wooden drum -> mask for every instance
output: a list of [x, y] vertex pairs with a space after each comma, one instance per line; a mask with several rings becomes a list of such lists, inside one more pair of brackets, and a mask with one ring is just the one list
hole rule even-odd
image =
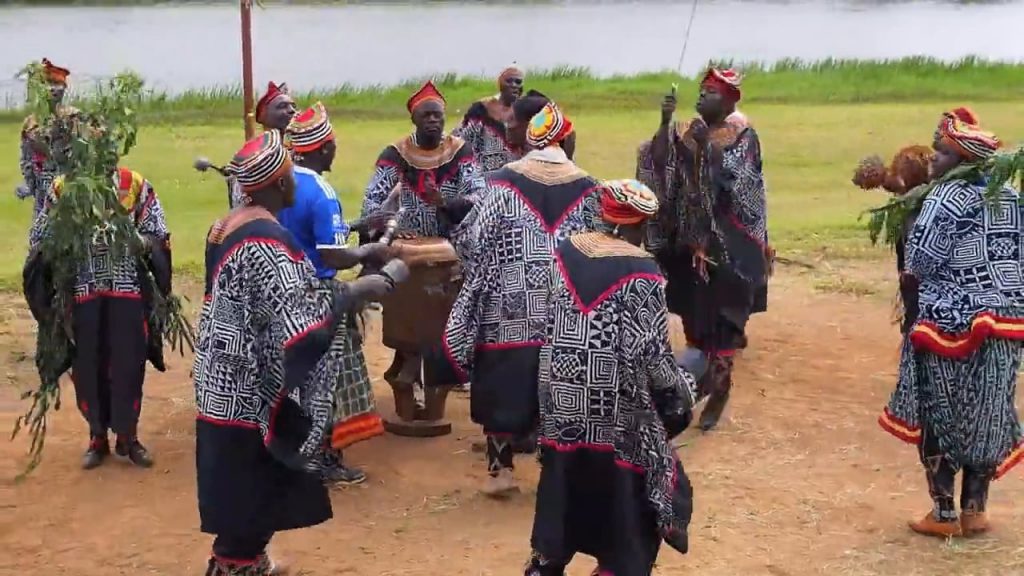
[[410, 239], [397, 239], [392, 242], [393, 254], [403, 260], [409, 267], [410, 275], [406, 281], [398, 284], [395, 289], [381, 300], [383, 308], [383, 342], [385, 346], [403, 352], [418, 354], [439, 343], [443, 335], [449, 314], [461, 287], [461, 270], [458, 257], [452, 245], [446, 239], [434, 237], [423, 237]]

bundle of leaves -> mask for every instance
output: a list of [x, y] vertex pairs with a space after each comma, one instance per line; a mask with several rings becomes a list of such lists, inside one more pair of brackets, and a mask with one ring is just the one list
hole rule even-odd
[[939, 178], [927, 183], [916, 186], [904, 194], [892, 198], [882, 206], [869, 210], [861, 216], [868, 216], [868, 232], [872, 243], [877, 244], [880, 239], [892, 248], [906, 236], [906, 226], [920, 210], [925, 199], [931, 191], [941, 184], [956, 180], [964, 180], [975, 182], [988, 180], [984, 194], [986, 201], [995, 202], [1004, 186], [1008, 183], [1016, 184], [1019, 191], [1024, 191], [1024, 146], [1013, 152], [1000, 153], [980, 162], [962, 164]]
[[136, 143], [138, 128], [135, 111], [141, 102], [143, 83], [139, 77], [130, 73], [120, 74], [99, 85], [93, 97], [78, 101], [78, 112], [72, 120], [53, 115], [42, 68], [37, 63], [26, 67], [29, 90], [29, 107], [43, 128], [49, 132], [48, 141], [68, 141], [68, 146], [56, 146], [49, 151], [64, 178], [59, 199], [49, 210], [47, 228], [37, 249], [47, 272], [45, 280], [53, 300], [40, 316], [35, 359], [40, 381], [38, 388], [25, 394], [22, 399], [32, 399], [31, 407], [16, 421], [12, 438], [26, 427], [31, 435], [28, 465], [22, 476], [32, 471], [41, 462], [49, 410], [60, 408], [60, 378], [68, 368], [74, 345], [71, 318], [74, 290], [82, 265], [99, 253], [110, 259], [110, 267], [128, 257], [137, 259], [140, 287], [154, 298], [149, 324], [152, 330], [183, 355], [185, 346], [192, 348], [193, 328], [183, 313], [181, 299], [172, 293], [162, 293], [145, 262], [149, 248], [138, 232], [131, 214], [119, 201], [114, 179], [119, 159], [128, 153]]

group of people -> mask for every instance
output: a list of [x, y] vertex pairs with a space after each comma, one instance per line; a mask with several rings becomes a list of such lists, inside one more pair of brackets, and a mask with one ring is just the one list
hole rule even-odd
[[[675, 123], [675, 90], [663, 101], [660, 127], [638, 150], [635, 178], [599, 181], [575, 163], [575, 125], [552, 99], [526, 87], [524, 70], [511, 65], [498, 76], [498, 92], [471, 105], [457, 130], [446, 132], [446, 99], [429, 81], [406, 102], [413, 130], [382, 149], [355, 222], [346, 223], [336, 193], [324, 177], [337, 154], [334, 127], [320, 102], [300, 112], [286, 85], [270, 83], [253, 114], [264, 131], [241, 148], [228, 166], [232, 208], [207, 234], [205, 288], [192, 371], [197, 403], [196, 446], [199, 507], [203, 531], [215, 535], [207, 576], [284, 574], [266, 553], [275, 532], [319, 524], [332, 516], [327, 484], [361, 482], [366, 475], [341, 461], [343, 448], [383, 433], [362, 351], [361, 310], [413, 275], [390, 236], [447, 240], [459, 258], [461, 284], [440, 339], [415, 353], [398, 349], [385, 379], [409, 378], [428, 388], [470, 387], [471, 417], [486, 434], [487, 494], [498, 498], [516, 490], [514, 453], [539, 450], [541, 473], [526, 576], [561, 576], [576, 552], [596, 557], [599, 575], [650, 575], [662, 542], [685, 554], [694, 495], [671, 440], [689, 426], [697, 402], [707, 399], [698, 424], [705, 432], [717, 426], [732, 391], [734, 358], [745, 346], [749, 316], [765, 311], [774, 253], [768, 241], [765, 185], [758, 134], [738, 107], [743, 82], [734, 70], [710, 68], [702, 79], [694, 117]], [[1021, 213], [1016, 192], [1007, 186], [994, 200], [982, 194], [986, 178], [941, 180], [954, 167], [987, 159], [1000, 141], [979, 128], [975, 115], [962, 108], [942, 116], [932, 153], [915, 152], [916, 165], [929, 158], [932, 168], [880, 179], [897, 193], [931, 180], [938, 182], [899, 247], [901, 287], [909, 311], [898, 387], [880, 422], [888, 431], [919, 445], [936, 508], [912, 529], [945, 536], [985, 532], [988, 483], [1024, 458], [1024, 446], [1013, 400], [1024, 332]], [[78, 405], [89, 424], [90, 440], [82, 466], [94, 469], [109, 455], [108, 429], [116, 433], [116, 453], [143, 467], [153, 460], [136, 435], [150, 338], [135, 261], [100, 266], [106, 249], [100, 242], [81, 271], [72, 312], [76, 346], [71, 366]], [[35, 255], [62, 187], [46, 148], [63, 144], [40, 133], [30, 118], [22, 134], [23, 196], [38, 199], [29, 247]], [[155, 189], [137, 172], [119, 168], [111, 186], [152, 250], [170, 260], [170, 235]], [[44, 60], [54, 114], [75, 114], [61, 103], [68, 72]], [[681, 316], [688, 347], [674, 354], [669, 345], [669, 313]], [[953, 503], [953, 477], [965, 472], [960, 518]], [[361, 266], [358, 277], [342, 282], [338, 272]]]
[[[899, 150], [888, 169], [878, 160], [864, 161], [855, 174], [854, 183], [866, 189], [882, 188], [910, 200], [895, 242], [900, 291], [903, 341], [896, 388], [878, 423], [895, 437], [917, 446], [933, 505], [931, 512], [909, 523], [914, 532], [943, 538], [978, 535], [992, 530], [986, 511], [990, 483], [1024, 460], [1024, 437], [1016, 408], [1016, 385], [1024, 336], [1024, 206], [1011, 183], [990, 191], [993, 175], [985, 163], [1003, 146], [998, 136], [983, 129], [975, 112], [961, 107], [942, 114], [930, 146], [914, 145]], [[920, 186], [932, 187], [918, 204], [915, 198]], [[957, 473], [961, 474], [959, 512], [955, 495]]]

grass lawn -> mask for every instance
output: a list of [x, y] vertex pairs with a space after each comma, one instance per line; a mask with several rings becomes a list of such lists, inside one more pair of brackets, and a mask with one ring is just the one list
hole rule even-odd
[[[769, 221], [772, 240], [785, 256], [806, 253], [849, 256], [881, 254], [869, 246], [858, 215], [864, 208], [884, 202], [883, 194], [863, 192], [848, 183], [855, 165], [865, 155], [877, 153], [887, 158], [904, 144], [929, 143], [940, 112], [955, 105], [971, 104], [987, 128], [996, 131], [1009, 145], [1024, 141], [1024, 121], [1019, 102], [941, 100], [932, 95], [919, 102], [802, 104], [796, 96], [790, 104], [753, 100], [742, 108], [752, 119], [762, 139], [769, 192]], [[151, 112], [146, 114], [138, 145], [123, 164], [143, 173], [154, 184], [165, 206], [174, 237], [176, 266], [187, 272], [200, 272], [202, 264], [202, 248], [207, 227], [226, 210], [224, 185], [217, 175], [202, 175], [191, 169], [192, 160], [200, 154], [222, 163], [242, 144], [240, 124], [219, 116], [208, 123], [202, 115], [174, 124]], [[658, 115], [658, 93], [654, 93], [648, 106], [600, 107], [583, 101], [571, 115], [579, 131], [578, 164], [600, 178], [620, 178], [634, 175], [636, 146], [655, 131]], [[404, 135], [411, 126], [401, 113], [364, 114], [365, 102], [351, 109], [339, 103], [331, 112], [340, 141], [340, 155], [329, 178], [343, 199], [346, 218], [355, 219], [374, 160], [384, 145]], [[20, 180], [17, 164], [19, 124], [7, 118], [0, 126], [0, 172], [0, 286], [19, 283], [31, 210], [30, 201], [18, 202], [12, 192]], [[459, 119], [454, 110], [466, 106], [452, 101], [449, 125], [453, 128]], [[552, 94], [543, 83], [536, 87]]]

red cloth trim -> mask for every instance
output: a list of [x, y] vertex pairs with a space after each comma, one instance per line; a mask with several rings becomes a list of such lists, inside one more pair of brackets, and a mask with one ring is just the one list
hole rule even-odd
[[[582, 450], [604, 453], [615, 453], [615, 449], [614, 445], [581, 442], [561, 443], [545, 438], [540, 438], [537, 442], [558, 452], [567, 453]], [[635, 473], [643, 474], [646, 471], [640, 466], [615, 458], [614, 461], [617, 466]]]
[[529, 341], [517, 342], [507, 342], [485, 343], [478, 344], [476, 347], [477, 350], [485, 351], [494, 350], [506, 350], [533, 347], [538, 347], [543, 346], [544, 341], [528, 340]]
[[570, 204], [554, 223], [549, 227], [539, 210], [535, 207], [521, 191], [521, 190], [510, 181], [506, 180], [493, 180], [493, 185], [506, 186], [512, 190], [523, 204], [535, 215], [542, 229], [549, 234], [555, 234], [560, 226], [565, 220], [593, 191], [597, 187], [592, 187], [584, 191], [577, 200]]
[[196, 416], [197, 421], [202, 421], [219, 426], [232, 427], [255, 430], [259, 428], [258, 424], [236, 420], [219, 419], [199, 413]]
[[624, 276], [603, 292], [589, 304], [585, 304], [582, 300], [571, 280], [562, 258], [560, 254], [556, 254], [555, 259], [567, 287], [575, 303], [583, 314], [588, 314], [614, 293], [627, 283], [635, 279], [649, 279], [664, 284], [666, 281], [662, 275], [653, 273], [634, 273]]
[[1006, 475], [1009, 471], [1022, 462], [1024, 462], [1024, 441], [1017, 444], [1010, 454], [997, 468], [993, 479], [999, 479]]
[[75, 303], [80, 304], [94, 300], [102, 297], [141, 300], [141, 294], [134, 292], [112, 291], [97, 291], [89, 294], [75, 297]]
[[1002, 317], [988, 312], [982, 312], [973, 319], [968, 330], [958, 334], [950, 334], [941, 330], [935, 323], [920, 319], [911, 330], [910, 339], [915, 349], [926, 351], [944, 357], [956, 359], [964, 359], [977, 350], [989, 338], [1000, 338], [1017, 341], [1024, 341], [1024, 319]]
[[921, 438], [921, 431], [919, 427], [912, 426], [896, 417], [886, 407], [879, 417], [878, 422], [883, 429], [902, 441], [915, 445], [920, 444]]
[[334, 425], [331, 436], [331, 447], [337, 450], [343, 449], [362, 441], [384, 434], [383, 420], [376, 412], [359, 415]]

